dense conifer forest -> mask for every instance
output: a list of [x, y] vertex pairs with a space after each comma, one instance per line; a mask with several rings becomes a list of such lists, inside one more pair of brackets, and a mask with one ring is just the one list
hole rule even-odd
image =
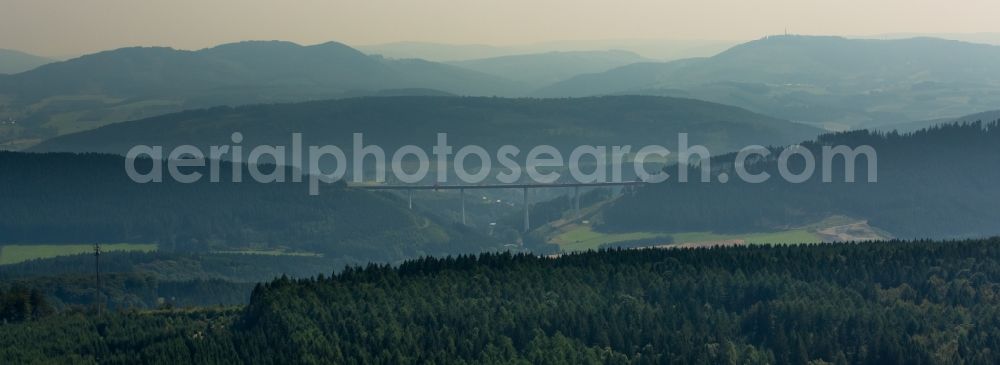
[[929, 241], [654, 250], [616, 250], [567, 255], [556, 259], [506, 253], [412, 260], [395, 267], [376, 265], [349, 268], [336, 274], [305, 279], [281, 278], [256, 287], [246, 308], [106, 312], [102, 315], [71, 310], [23, 318], [0, 325], [0, 363], [319, 363], [446, 364], [479, 363], [607, 364], [693, 363], [698, 364], [848, 364], [958, 363], [994, 364], [1000, 357], [1000, 275], [1000, 239], [942, 242]]

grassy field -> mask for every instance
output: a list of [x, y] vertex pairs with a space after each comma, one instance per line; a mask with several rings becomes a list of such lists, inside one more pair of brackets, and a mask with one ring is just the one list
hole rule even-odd
[[269, 249], [265, 250], [249, 249], [244, 250], [230, 250], [212, 251], [212, 253], [219, 254], [237, 254], [254, 255], [277, 256], [289, 256], [312, 257], [322, 257], [322, 253], [306, 252], [294, 252], [281, 249]]
[[[80, 254], [93, 252], [93, 245], [89, 244], [46, 244], [44, 245], [8, 245], [0, 246], [0, 265], [12, 264], [30, 260], [37, 259]], [[157, 244], [146, 244], [116, 243], [114, 244], [102, 244], [101, 248], [103, 252], [117, 251], [138, 251], [149, 252], [157, 250]]]
[[559, 245], [563, 251], [581, 251], [591, 249], [596, 249], [601, 245], [607, 243], [633, 240], [646, 239], [665, 236], [661, 233], [643, 232], [617, 233], [610, 234], [593, 231], [590, 226], [585, 225], [581, 225], [572, 228], [552, 238], [549, 242]]
[[817, 243], [822, 241], [819, 236], [807, 229], [797, 229], [777, 232], [734, 234], [719, 234], [708, 232], [683, 232], [679, 233], [657, 232], [605, 233], [593, 231], [590, 226], [580, 225], [572, 228], [553, 237], [549, 242], [559, 245], [563, 251], [579, 251], [591, 249], [596, 249], [601, 245], [606, 243], [644, 239], [666, 236], [672, 236], [674, 243], [695, 243], [737, 240], [742, 240], [749, 244], [762, 244], [766, 243], [775, 244]]
[[180, 109], [182, 104], [180, 101], [163, 99], [145, 100], [127, 103], [123, 103], [125, 100], [104, 95], [65, 95], [51, 97], [30, 106], [30, 109], [36, 112], [49, 108], [58, 107], [61, 103], [72, 102], [92, 102], [93, 107], [82, 110], [71, 109], [72, 111], [53, 113], [43, 126], [56, 129], [58, 136], [97, 128], [108, 124], [157, 115]]
[[735, 240], [742, 240], [749, 244], [788, 244], [811, 243], [818, 243], [822, 241], [819, 236], [805, 229], [796, 229], [784, 231], [761, 233], [733, 234], [719, 234], [708, 232], [687, 232], [670, 234], [676, 243], [692, 243]]

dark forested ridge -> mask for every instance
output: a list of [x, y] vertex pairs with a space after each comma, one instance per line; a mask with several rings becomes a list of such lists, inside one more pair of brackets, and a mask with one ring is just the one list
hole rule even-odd
[[[675, 177], [665, 183], [649, 185], [617, 201], [604, 211], [605, 229], [632, 231], [643, 230], [744, 232], [787, 228], [815, 222], [835, 213], [864, 219], [898, 237], [913, 238], [942, 237], [979, 237], [1000, 234], [1000, 168], [1000, 123], [973, 123], [944, 125], [907, 134], [861, 131], [828, 134], [804, 144], [817, 158], [816, 172], [810, 180], [797, 185], [782, 179], [777, 169], [778, 148], [765, 160], [752, 161], [748, 169], [751, 173], [768, 172], [772, 178], [764, 184], [741, 183], [733, 169], [734, 155], [719, 156], [712, 160], [712, 183], [699, 183], [700, 172], [693, 170], [691, 182], [681, 184]], [[864, 155], [856, 161], [856, 183], [845, 183], [843, 157], [832, 160], [833, 183], [821, 183], [822, 146], [856, 146], [869, 145], [877, 152], [878, 182], [867, 182], [867, 163]], [[789, 163], [790, 170], [797, 173], [803, 170], [800, 158], [793, 158]], [[716, 177], [721, 171], [734, 178], [728, 183], [718, 183]]]
[[690, 99], [646, 96], [624, 96], [569, 99], [521, 99], [458, 97], [403, 96], [366, 98], [195, 110], [112, 125], [93, 130], [51, 139], [31, 149], [40, 152], [99, 152], [123, 154], [136, 144], [171, 146], [187, 144], [202, 146], [231, 144], [230, 135], [240, 131], [245, 138], [243, 145], [289, 145], [292, 132], [302, 133], [305, 145], [336, 145], [349, 152], [353, 133], [364, 133], [364, 143], [378, 145], [387, 151], [409, 144], [425, 147], [436, 144], [436, 133], [448, 133], [448, 142], [454, 146], [477, 145], [490, 149], [508, 144], [526, 148], [542, 145], [557, 146], [568, 156], [569, 149], [582, 145], [633, 145], [635, 149], [647, 145], [676, 146], [679, 133], [689, 133], [692, 142], [706, 145], [720, 153], [736, 150], [748, 144], [787, 144], [812, 138], [821, 133], [819, 129], [754, 113], [738, 108]]
[[248, 307], [238, 310], [127, 312], [93, 317], [73, 312], [43, 316], [25, 323], [0, 325], [0, 357], [4, 362], [193, 363], [441, 363], [638, 364], [669, 363], [715, 364], [822, 363], [845, 364], [948, 363], [991, 364], [1000, 360], [1000, 307], [1000, 239], [971, 241], [759, 246], [701, 249], [603, 251], [570, 255], [555, 259], [506, 254], [420, 259], [395, 267], [371, 266], [346, 270], [333, 276], [296, 280], [282, 278], [255, 288]]
[[[491, 247], [491, 240], [449, 223], [440, 222], [407, 209], [405, 203], [394, 196], [350, 189], [341, 184], [324, 186], [319, 196], [310, 196], [306, 183], [256, 183], [247, 174], [241, 183], [231, 182], [229, 165], [223, 162], [221, 183], [204, 181], [185, 185], [166, 178], [163, 183], [138, 184], [127, 178], [123, 157], [93, 154], [39, 154], [0, 152], [0, 239], [0, 243], [158, 243], [161, 250], [192, 251], [282, 247], [325, 254], [330, 257], [362, 260], [389, 261], [434, 254], [474, 253]], [[139, 171], [148, 171], [150, 160], [139, 160]]]

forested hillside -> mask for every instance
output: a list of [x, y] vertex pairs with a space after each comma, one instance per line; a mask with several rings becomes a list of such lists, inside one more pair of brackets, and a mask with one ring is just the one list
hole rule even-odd
[[[93, 154], [37, 154], [0, 152], [0, 217], [0, 243], [158, 243], [161, 250], [184, 252], [252, 248], [289, 248], [293, 250], [319, 253], [335, 258], [388, 261], [433, 254], [474, 253], [492, 247], [492, 240], [452, 224], [441, 222], [407, 209], [406, 204], [394, 196], [351, 189], [342, 184], [323, 186], [319, 196], [311, 196], [305, 183], [255, 183], [245, 167], [241, 184], [232, 182], [230, 164], [222, 163], [220, 183], [212, 183], [205, 179], [195, 184], [183, 184], [167, 179], [162, 183], [137, 184], [125, 174], [124, 157]], [[150, 160], [137, 160], [139, 171], [149, 171]]]
[[507, 254], [421, 259], [393, 267], [375, 265], [304, 280], [279, 279], [255, 288], [249, 305], [241, 310], [130, 312], [97, 316], [68, 313], [43, 316], [25, 323], [0, 325], [0, 359], [7, 363], [39, 362], [156, 363], [381, 363], [404, 364], [430, 363], [637, 364], [668, 363], [713, 364], [817, 364], [957, 363], [990, 364], [1000, 361], [1000, 319], [1000, 240], [947, 242], [902, 242], [591, 252], [553, 259]]
[[567, 157], [572, 148], [582, 145], [632, 145], [636, 149], [648, 145], [676, 146], [679, 133], [689, 133], [691, 142], [707, 145], [720, 153], [736, 150], [748, 144], [786, 144], [816, 137], [822, 130], [723, 105], [688, 99], [642, 96], [601, 97], [572, 99], [530, 99], [427, 97], [364, 98], [285, 104], [247, 106], [235, 108], [224, 107], [188, 111], [114, 125], [49, 140], [35, 147], [33, 151], [98, 152], [123, 154], [136, 144], [171, 146], [186, 144], [201, 146], [231, 144], [230, 135], [238, 130], [245, 138], [243, 145], [288, 145], [293, 132], [302, 133], [305, 145], [338, 145], [349, 154], [353, 132], [364, 133], [365, 143], [379, 145], [388, 152], [404, 145], [433, 146], [438, 132], [448, 133], [448, 142], [454, 146], [477, 145], [492, 149], [508, 144], [526, 148], [542, 145], [557, 146]]
[[[712, 183], [701, 183], [697, 167], [692, 169], [690, 182], [681, 184], [676, 177], [676, 169], [668, 169], [675, 177], [663, 183], [649, 185], [619, 200], [604, 211], [605, 230], [639, 231], [643, 230], [741, 232], [782, 229], [815, 222], [834, 214], [845, 215], [867, 220], [872, 225], [886, 230], [897, 237], [915, 238], [944, 237], [979, 237], [1000, 234], [1000, 185], [1000, 176], [1000, 124], [975, 122], [940, 126], [906, 134], [860, 131], [823, 135], [814, 141], [802, 143], [816, 158], [816, 171], [809, 180], [798, 184], [787, 182], [780, 175], [777, 160], [782, 148], [774, 148], [769, 158], [748, 160], [747, 170], [752, 173], [767, 172], [772, 176], [766, 183], [754, 184], [740, 181], [734, 169], [735, 154], [720, 156], [712, 159]], [[869, 144], [877, 153], [877, 182], [868, 182], [868, 165], [863, 155], [856, 160], [856, 183], [845, 183], [845, 165], [842, 157], [835, 158], [831, 166], [832, 183], [822, 183], [822, 147], [839, 145], [854, 147]], [[795, 173], [803, 172], [802, 159], [797, 157], [790, 159], [789, 170]], [[727, 183], [719, 183], [717, 177], [722, 172], [733, 178]]]

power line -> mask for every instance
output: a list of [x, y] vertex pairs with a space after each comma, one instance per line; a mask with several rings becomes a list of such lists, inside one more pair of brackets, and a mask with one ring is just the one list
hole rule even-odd
[[100, 263], [99, 259], [101, 252], [100, 244], [95, 242], [94, 247], [95, 264], [96, 284], [96, 293], [95, 300], [98, 314], [102, 314], [102, 289], [101, 280]]

